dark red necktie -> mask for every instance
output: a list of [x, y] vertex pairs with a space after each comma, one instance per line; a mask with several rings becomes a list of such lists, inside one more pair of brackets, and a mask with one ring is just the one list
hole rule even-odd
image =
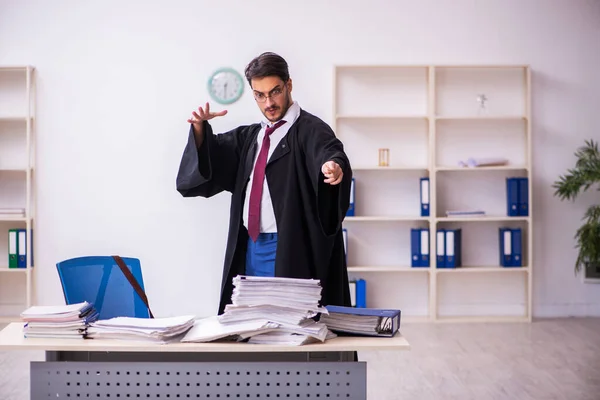
[[287, 121], [281, 120], [271, 127], [267, 127], [265, 133], [262, 144], [254, 169], [253, 178], [249, 202], [248, 231], [250, 237], [255, 243], [260, 232], [260, 217], [261, 203], [265, 171], [270, 144], [270, 135], [280, 126], [282, 125]]

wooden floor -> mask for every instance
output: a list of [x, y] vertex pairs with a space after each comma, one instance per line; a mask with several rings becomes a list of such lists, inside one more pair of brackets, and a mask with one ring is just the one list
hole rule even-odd
[[[532, 323], [495, 324], [405, 324], [401, 330], [412, 345], [412, 350], [397, 353], [375, 352], [359, 354], [360, 361], [368, 361], [368, 400], [405, 399], [462, 399], [483, 399], [487, 400], [504, 399], [516, 400], [541, 399], [595, 400], [600, 399], [600, 319], [561, 319], [536, 321]], [[21, 400], [29, 399], [29, 361], [44, 359], [41, 352], [0, 352], [0, 399]]]

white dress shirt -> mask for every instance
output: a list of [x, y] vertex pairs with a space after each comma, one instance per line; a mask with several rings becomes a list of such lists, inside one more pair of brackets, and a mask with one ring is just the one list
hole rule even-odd
[[[266, 175], [263, 185], [260, 214], [260, 233], [273, 233], [277, 232], [277, 227]], [[300, 108], [297, 102], [293, 102], [282, 119], [287, 122], [278, 128], [270, 135], [270, 143], [267, 160], [269, 160], [275, 149], [297, 119], [300, 113]], [[246, 189], [246, 192], [243, 214], [244, 226], [248, 229], [248, 218], [250, 193], [252, 186], [254, 171], [254, 166]], [[253, 164], [255, 166], [258, 155], [262, 146], [262, 142], [265, 135], [266, 127], [274, 125], [264, 118], [260, 121], [262, 126], [257, 137], [257, 147]]]

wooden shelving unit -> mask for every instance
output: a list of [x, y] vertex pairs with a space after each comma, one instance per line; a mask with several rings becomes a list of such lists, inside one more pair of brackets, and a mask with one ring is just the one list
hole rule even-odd
[[[441, 65], [410, 66], [346, 65], [334, 67], [334, 131], [343, 142], [353, 167], [356, 189], [355, 217], [346, 217], [344, 226], [348, 231], [348, 268], [350, 276], [367, 280], [367, 307], [400, 308], [408, 320], [450, 322], [531, 321], [533, 267], [532, 248], [531, 97], [530, 68], [522, 65], [445, 66]], [[440, 228], [461, 228], [463, 233], [462, 246], [463, 266], [455, 269], [436, 268], [436, 231]], [[499, 267], [498, 227], [522, 227], [523, 267]], [[506, 178], [512, 176], [529, 177], [529, 216], [509, 217], [506, 213]], [[410, 267], [410, 228], [429, 228], [430, 267]], [[430, 177], [430, 217], [420, 217], [420, 177]], [[470, 168], [458, 164], [470, 158], [502, 157], [508, 160], [507, 165]], [[486, 215], [479, 217], [446, 217], [447, 209], [485, 209]], [[378, 165], [379, 148], [389, 148], [390, 165], [383, 167]], [[484, 109], [477, 98], [484, 93], [487, 99]]]
[[[19, 313], [33, 304], [33, 276], [32, 245], [35, 210], [34, 171], [35, 150], [34, 131], [35, 97], [34, 67], [28, 66], [16, 66], [4, 67], [0, 66], [0, 324], [20, 320]], [[9, 229], [25, 229], [26, 239], [27, 262], [25, 268], [9, 268]], [[23, 213], [15, 214], [13, 209], [22, 209]], [[13, 210], [8, 214], [7, 209]]]

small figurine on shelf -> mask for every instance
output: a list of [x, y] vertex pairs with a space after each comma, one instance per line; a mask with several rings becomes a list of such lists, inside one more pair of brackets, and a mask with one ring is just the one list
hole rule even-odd
[[377, 164], [381, 167], [388, 167], [389, 165], [389, 149], [385, 148], [380, 148], [379, 151], [379, 164]]
[[481, 115], [487, 114], [487, 109], [485, 104], [488, 100], [487, 96], [484, 94], [479, 94], [477, 97], [477, 102], [478, 102], [480, 106], [478, 110], [478, 114]]

